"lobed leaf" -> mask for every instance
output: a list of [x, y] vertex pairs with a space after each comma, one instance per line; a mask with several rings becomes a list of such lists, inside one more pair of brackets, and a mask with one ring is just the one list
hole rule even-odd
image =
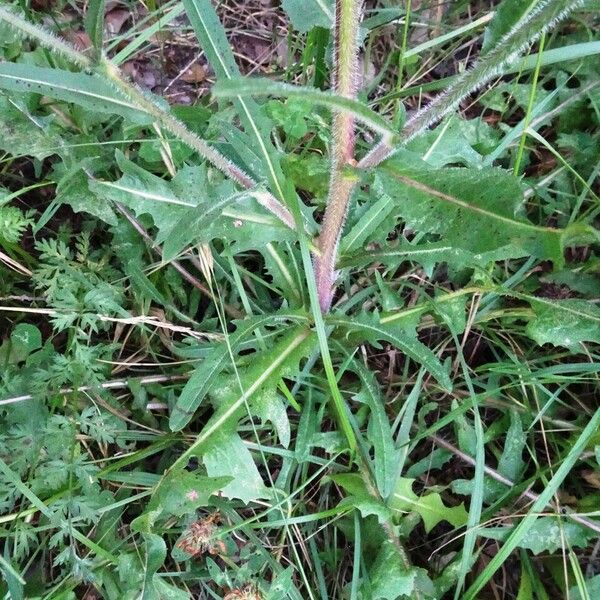
[[192, 376], [184, 387], [170, 414], [169, 426], [172, 431], [179, 431], [189, 422], [216, 381], [218, 376], [231, 362], [231, 356], [235, 356], [238, 352], [242, 343], [255, 331], [259, 328], [291, 320], [295, 320], [302, 317], [301, 313], [293, 313], [280, 313], [251, 318], [238, 322], [238, 328], [234, 333], [229, 335], [228, 342], [217, 345], [198, 366]]
[[368, 341], [374, 343], [381, 341], [387, 341], [424, 367], [437, 381], [444, 389], [449, 390], [453, 387], [448, 373], [431, 350], [416, 338], [416, 321], [412, 318], [390, 322], [382, 323], [377, 312], [372, 313], [363, 313], [355, 317], [349, 317], [333, 315], [327, 319], [327, 323], [339, 328], [346, 332], [346, 337], [350, 339]]
[[554, 301], [541, 298], [537, 299], [527, 297], [536, 316], [526, 325], [526, 334], [540, 345], [548, 343], [558, 346], [566, 347], [575, 352], [581, 352], [583, 342], [600, 343], [600, 308], [588, 301], [575, 299], [558, 300]]
[[468, 518], [468, 514], [463, 504], [453, 507], [449, 507], [444, 504], [439, 493], [430, 493], [419, 497], [414, 492], [412, 486], [415, 480], [406, 478], [400, 478], [397, 483], [396, 488], [388, 504], [392, 510], [402, 512], [413, 511], [418, 513], [423, 520], [426, 532], [430, 532], [436, 525], [442, 521], [447, 521], [456, 528], [460, 527], [466, 524]]
[[237, 433], [226, 431], [217, 431], [214, 435], [210, 443], [203, 452], [202, 459], [210, 477], [229, 478], [229, 483], [222, 488], [221, 493], [228, 498], [237, 498], [246, 503], [268, 496], [268, 492], [251, 454]]
[[383, 399], [375, 376], [356, 360], [351, 360], [348, 364], [348, 369], [356, 373], [359, 377], [362, 385], [361, 390], [355, 399], [365, 403], [369, 408], [371, 414], [367, 430], [367, 435], [373, 446], [373, 469], [378, 490], [382, 498], [386, 499], [392, 493], [396, 478], [399, 453], [395, 446], [389, 419], [386, 413]]
[[[550, 517], [540, 517], [531, 527], [519, 541], [518, 547], [530, 550], [536, 555], [546, 552], [553, 553], [566, 546], [583, 548], [587, 546], [592, 538], [599, 536], [594, 532], [576, 523], [567, 521], [561, 524], [558, 518]], [[487, 538], [504, 542], [514, 528], [510, 527], [485, 527], [480, 532], [481, 536]]]
[[563, 263], [563, 252], [566, 245], [583, 234], [579, 225], [562, 230], [533, 224], [523, 214], [524, 200], [519, 180], [506, 172], [496, 168], [467, 169], [459, 168], [431, 169], [405, 155], [403, 160], [390, 160], [377, 171], [383, 187], [397, 205], [398, 211], [408, 226], [416, 231], [437, 234], [448, 244], [455, 248], [473, 253], [475, 261], [515, 258], [532, 255], [540, 259], [551, 260], [560, 267]]

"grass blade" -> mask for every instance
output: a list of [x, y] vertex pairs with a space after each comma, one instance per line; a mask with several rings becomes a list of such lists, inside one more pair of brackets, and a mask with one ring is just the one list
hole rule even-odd
[[315, 104], [342, 111], [348, 112], [354, 115], [355, 119], [384, 136], [393, 137], [396, 133], [388, 121], [359, 101], [354, 99], [341, 96], [332, 92], [325, 92], [312, 87], [299, 86], [276, 82], [266, 78], [241, 78], [218, 82], [214, 87], [211, 93], [217, 98], [231, 98], [249, 96], [268, 96], [300, 98]]
[[532, 505], [528, 513], [514, 529], [504, 544], [486, 566], [463, 596], [463, 600], [474, 600], [485, 585], [493, 575], [504, 563], [509, 556], [517, 547], [520, 541], [535, 522], [539, 515], [546, 508], [564, 480], [571, 470], [593, 436], [597, 434], [600, 423], [600, 408], [594, 414], [547, 485], [538, 498]]
[[90, 0], [85, 18], [85, 29], [91, 40], [95, 50], [96, 59], [100, 57], [102, 53], [104, 21], [105, 0]]

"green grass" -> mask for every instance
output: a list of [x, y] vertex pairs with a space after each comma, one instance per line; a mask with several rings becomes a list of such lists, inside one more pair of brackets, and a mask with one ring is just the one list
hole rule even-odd
[[[20, 2], [0, 5], [0, 597], [14, 599], [350, 599], [594, 599], [599, 593], [600, 484], [598, 188], [600, 106], [596, 2], [502, 0], [491, 11], [481, 3], [386, 2], [370, 4], [354, 41], [359, 2], [340, 0], [343, 53], [333, 51], [333, 2], [288, 0], [268, 14], [252, 4], [203, 0], [125, 5], [132, 18], [114, 35], [105, 29], [106, 3], [96, 0], [25, 10]], [[168, 81], [171, 104], [132, 83], [118, 68], [133, 60]], [[199, 48], [211, 69], [208, 80], [195, 85], [172, 80]], [[93, 47], [81, 52], [57, 35], [85, 28]], [[248, 39], [271, 44], [267, 57], [242, 54]], [[355, 90], [349, 74], [361, 46], [357, 69], [365, 76]]]

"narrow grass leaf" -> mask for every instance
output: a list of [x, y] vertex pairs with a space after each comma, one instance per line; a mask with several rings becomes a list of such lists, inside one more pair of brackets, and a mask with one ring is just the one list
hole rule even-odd
[[343, 97], [331, 92], [325, 92], [312, 87], [298, 86], [278, 82], [265, 78], [239, 78], [217, 83], [212, 90], [213, 95], [218, 98], [231, 98], [247, 96], [267, 96], [300, 98], [314, 104], [350, 113], [354, 116], [357, 121], [362, 123], [383, 136], [393, 137], [397, 133], [388, 121], [370, 109], [363, 103], [357, 100]]
[[598, 409], [589, 421], [577, 439], [571, 446], [568, 453], [559, 466], [554, 475], [532, 505], [528, 513], [512, 531], [509, 537], [499, 550], [485, 567], [468, 590], [462, 595], [463, 600], [474, 600], [493, 575], [504, 563], [512, 552], [516, 549], [523, 538], [537, 520], [540, 513], [544, 511], [565, 478], [570, 472], [581, 454], [587, 446], [592, 437], [597, 434], [600, 423], [600, 409]]
[[96, 57], [100, 57], [102, 52], [103, 38], [104, 22], [105, 0], [91, 0], [88, 4], [87, 10], [84, 22], [86, 32], [90, 38], [95, 49]]

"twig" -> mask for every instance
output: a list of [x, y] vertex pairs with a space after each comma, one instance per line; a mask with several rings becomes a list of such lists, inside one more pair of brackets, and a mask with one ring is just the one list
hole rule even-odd
[[[157, 375], [140, 378], [134, 378], [122, 380], [109, 381], [95, 386], [92, 385], [82, 386], [75, 388], [63, 388], [58, 391], [58, 394], [71, 394], [77, 392], [83, 392], [104, 389], [121, 389], [128, 388], [130, 382], [135, 381], [141, 385], [149, 385], [155, 383], [167, 383], [187, 380], [191, 376], [188, 374], [166, 376], [168, 375]], [[28, 394], [0, 400], [0, 406], [12, 404], [32, 400], [34, 395]]]
[[[567, 507], [563, 507], [562, 510], [558, 510], [554, 503], [549, 504], [555, 511], [568, 517], [579, 524], [600, 534], [600, 524], [585, 517], [570, 511]], [[429, 438], [437, 445], [447, 450], [471, 466], [475, 466], [475, 460], [470, 456], [449, 442], [435, 435], [430, 435]], [[516, 483], [500, 474], [495, 470], [484, 464], [484, 470], [487, 475], [493, 479], [509, 487], [514, 488]], [[529, 490], [525, 490], [521, 495], [533, 502], [538, 501], [539, 495]]]

